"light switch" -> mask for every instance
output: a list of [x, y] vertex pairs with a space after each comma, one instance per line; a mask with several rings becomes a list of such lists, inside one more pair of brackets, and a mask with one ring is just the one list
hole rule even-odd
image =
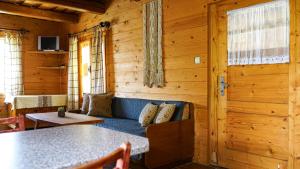
[[200, 64], [201, 63], [201, 59], [200, 56], [196, 56], [194, 59], [195, 64]]

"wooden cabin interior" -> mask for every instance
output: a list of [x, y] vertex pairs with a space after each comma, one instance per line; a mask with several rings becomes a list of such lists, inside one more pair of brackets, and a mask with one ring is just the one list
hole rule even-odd
[[[202, 169], [217, 168], [240, 169], [300, 169], [300, 0], [87, 0], [0, 0], [0, 169], [16, 169], [101, 168], [108, 162], [117, 161], [117, 169], [150, 169], [155, 168]], [[121, 144], [127, 142], [127, 148], [118, 148]]]

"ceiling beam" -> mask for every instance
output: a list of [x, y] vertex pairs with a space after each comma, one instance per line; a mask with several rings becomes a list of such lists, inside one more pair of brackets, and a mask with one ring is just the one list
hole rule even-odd
[[26, 2], [39, 3], [55, 5], [61, 7], [82, 12], [89, 12], [98, 14], [102, 14], [105, 13], [105, 7], [104, 3], [101, 3], [94, 0], [55, 0], [26, 0]]
[[77, 23], [79, 19], [80, 18], [76, 15], [72, 14], [67, 14], [55, 12], [33, 8], [17, 5], [9, 3], [1, 2], [0, 3], [0, 13], [1, 13], [20, 16], [33, 18], [46, 20], [53, 21], [62, 22]]

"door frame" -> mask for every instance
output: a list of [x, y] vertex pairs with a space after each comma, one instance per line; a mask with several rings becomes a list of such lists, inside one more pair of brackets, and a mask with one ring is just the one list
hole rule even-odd
[[[209, 123], [209, 131], [208, 158], [210, 164], [220, 166], [226, 167], [226, 160], [224, 158], [226, 130], [226, 122], [227, 88], [225, 91], [225, 95], [221, 97], [219, 95], [219, 77], [223, 75], [227, 82], [226, 71], [227, 73], [227, 62], [223, 55], [223, 57], [218, 57], [226, 50], [227, 52], [227, 45], [226, 41], [220, 43], [219, 26], [221, 24], [218, 20], [219, 16], [218, 9], [218, 5], [227, 5], [231, 8], [226, 10], [231, 10], [254, 5], [261, 3], [272, 1], [273, 0], [256, 0], [246, 1], [241, 0], [237, 1], [229, 0], [216, 0], [208, 3], [208, 44], [209, 48], [208, 53], [208, 101]], [[289, 146], [288, 169], [292, 169], [296, 167], [295, 156], [295, 150], [294, 146], [295, 142], [294, 138], [295, 134], [294, 127], [295, 123], [294, 120], [296, 112], [296, 66], [297, 60], [300, 64], [300, 58], [296, 58], [295, 55], [296, 45], [298, 46], [296, 42], [296, 9], [296, 0], [290, 0], [290, 53], [289, 74], [289, 125]]]

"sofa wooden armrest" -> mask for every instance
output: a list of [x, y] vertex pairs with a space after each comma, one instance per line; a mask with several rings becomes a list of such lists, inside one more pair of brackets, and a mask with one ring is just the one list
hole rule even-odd
[[[165, 168], [169, 165], [171, 168], [173, 163], [175, 165], [181, 162], [191, 161], [193, 157], [194, 151], [194, 124], [193, 111], [190, 111], [190, 118], [186, 120], [178, 121], [174, 121], [165, 123], [149, 125], [146, 129], [146, 136], [149, 140], [150, 147], [150, 151], [145, 154], [145, 163], [146, 167], [151, 169], [154, 168]], [[190, 110], [193, 110], [192, 104], [190, 104], [189, 107]]]

